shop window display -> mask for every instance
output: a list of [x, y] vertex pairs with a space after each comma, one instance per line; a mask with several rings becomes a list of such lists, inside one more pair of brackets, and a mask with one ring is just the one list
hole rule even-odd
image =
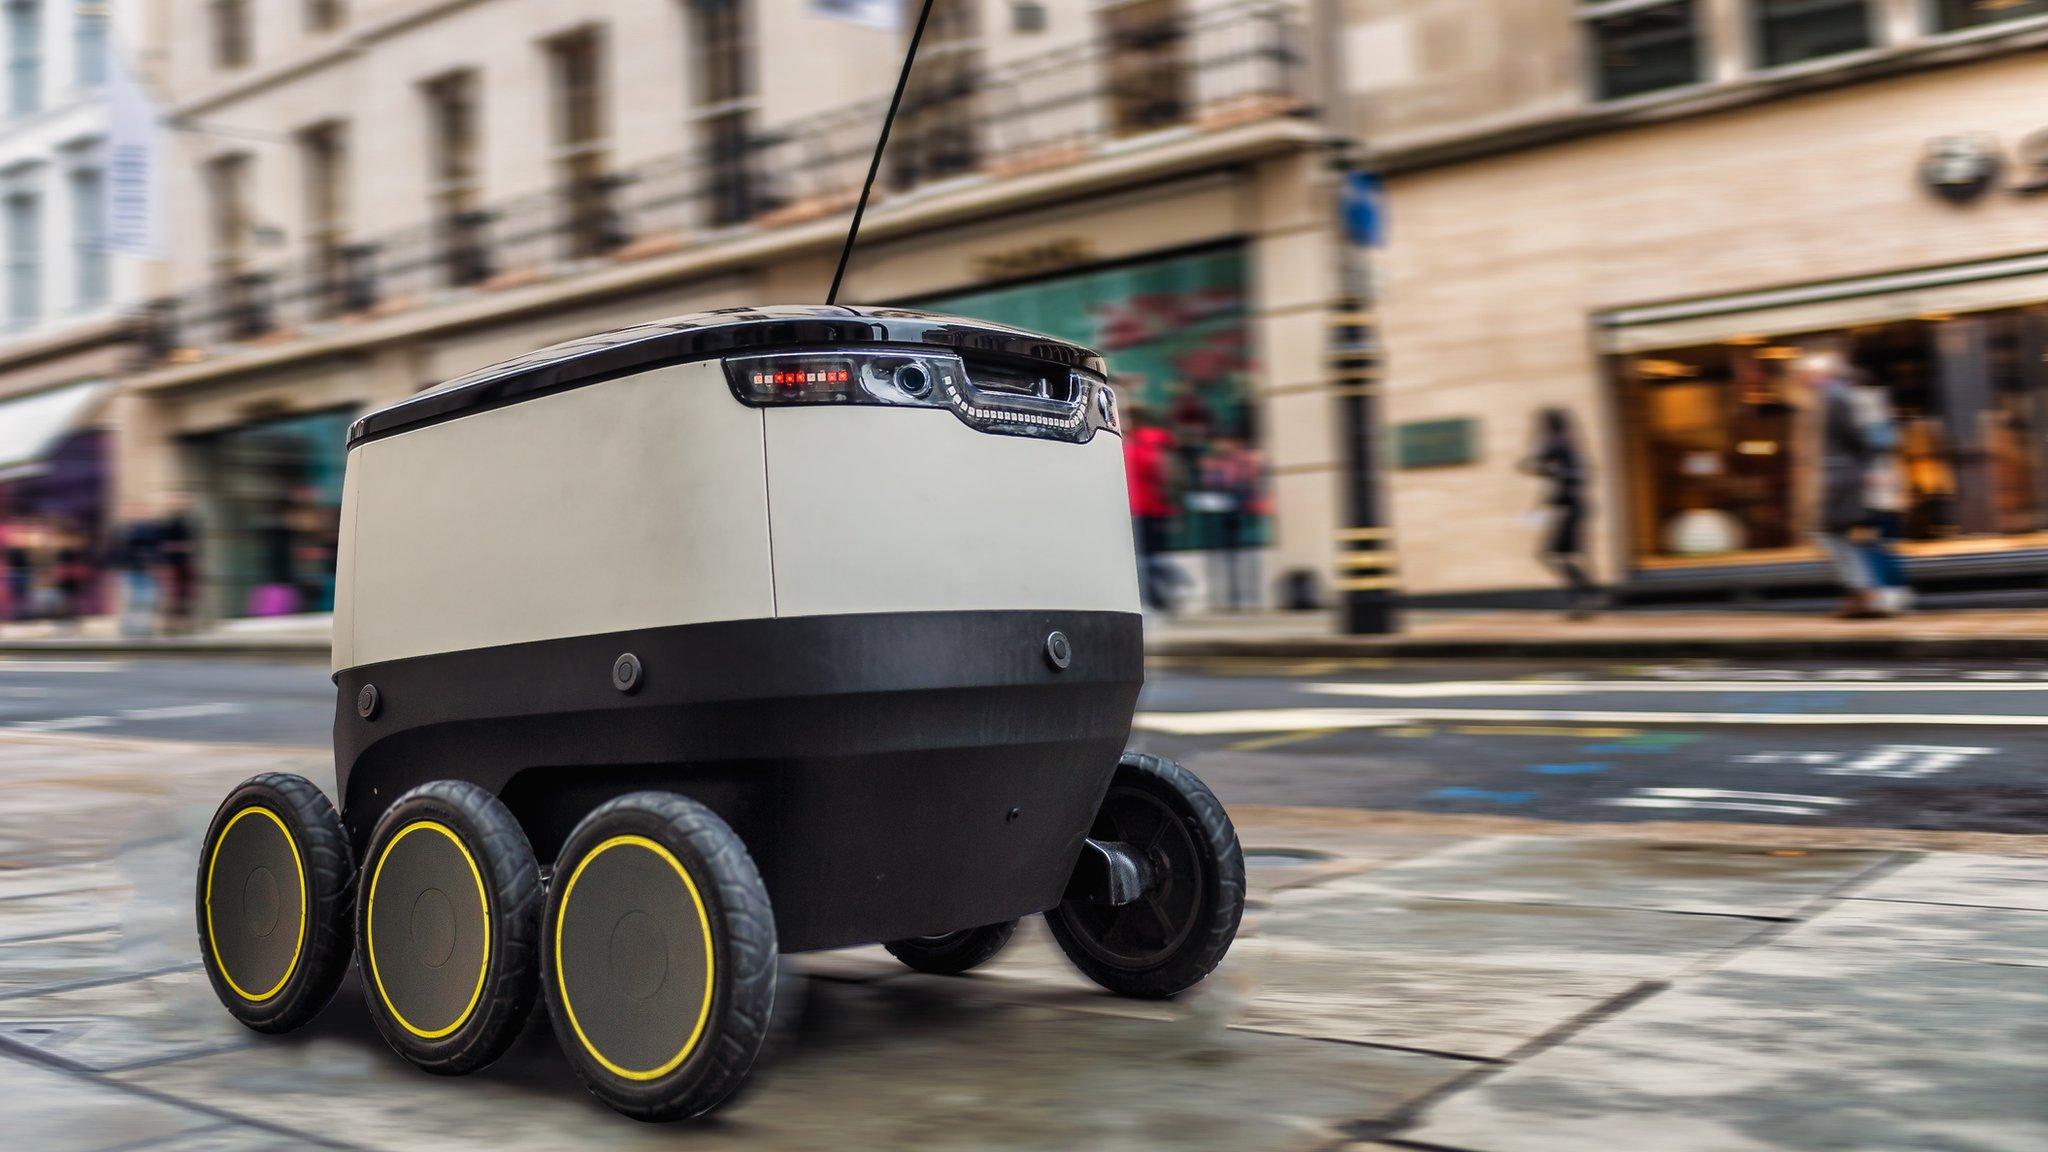
[[331, 611], [347, 428], [353, 413], [341, 411], [280, 418], [252, 423], [189, 441], [191, 458], [200, 481], [207, 536], [202, 572], [216, 612], [229, 617], [266, 616]]
[[1662, 567], [1726, 558], [1765, 561], [1804, 555], [1809, 545], [1816, 431], [1792, 387], [1791, 374], [1800, 358], [1823, 351], [1843, 355], [1862, 373], [1874, 413], [1888, 414], [1894, 435], [1904, 539], [1925, 549], [2048, 545], [2048, 499], [2048, 307], [1941, 316], [1849, 329], [1738, 340], [1627, 356], [1619, 361], [1635, 552], [1640, 565]]
[[[1232, 248], [917, 302], [917, 307], [1011, 324], [1096, 348], [1115, 366], [1115, 380], [1128, 420], [1165, 428], [1174, 444], [1169, 493], [1178, 510], [1168, 547], [1201, 549], [1264, 544], [1270, 532], [1261, 477], [1227, 485], [1218, 477], [1263, 472], [1247, 381], [1250, 375], [1243, 253]], [[1258, 491], [1232, 496], [1220, 490], [1225, 486], [1243, 488], [1248, 483]]]

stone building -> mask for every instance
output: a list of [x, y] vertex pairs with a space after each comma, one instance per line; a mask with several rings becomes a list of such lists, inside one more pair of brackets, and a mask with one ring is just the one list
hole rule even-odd
[[[151, 365], [128, 382], [119, 421], [119, 484], [130, 494], [190, 486], [206, 526], [208, 603], [216, 615], [326, 608], [346, 425], [362, 411], [505, 357], [598, 330], [704, 308], [822, 299], [909, 29], [886, 5], [830, 0], [169, 0], [163, 89], [178, 138], [171, 169], [174, 293], [151, 308]], [[1323, 352], [1336, 289], [1325, 131], [1311, 115], [1314, 79], [1299, 8], [1260, 0], [940, 0], [842, 299], [949, 309], [1051, 330], [1105, 348], [1129, 403], [1184, 430], [1189, 453], [1207, 437], [1238, 431], [1263, 444], [1274, 471], [1272, 512], [1255, 527], [1269, 552], [1268, 574], [1328, 569], [1338, 476]], [[1190, 514], [1179, 543], [1200, 549], [1207, 526]]]
[[1597, 557], [1607, 577], [1638, 598], [1722, 597], [1818, 586], [1826, 577], [1807, 536], [1812, 424], [1786, 380], [1788, 366], [1812, 352], [1836, 350], [1864, 370], [1890, 409], [1898, 435], [1908, 565], [1920, 583], [2037, 582], [2048, 561], [2048, 181], [2048, 111], [2040, 102], [2048, 3], [2029, 0], [1349, 0], [1347, 38], [1356, 108], [1388, 191], [1391, 240], [1378, 265], [1394, 470], [1389, 478], [1408, 591], [1435, 603], [1520, 601], [1549, 581], [1536, 563], [1535, 480], [1518, 470], [1537, 410], [1558, 406], [1576, 414], [1593, 454]]

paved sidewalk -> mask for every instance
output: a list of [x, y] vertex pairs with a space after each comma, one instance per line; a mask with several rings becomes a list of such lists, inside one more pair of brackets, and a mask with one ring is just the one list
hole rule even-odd
[[2042, 1149], [2048, 1137], [2048, 859], [1858, 847], [1838, 828], [1829, 847], [1785, 847], [1801, 830], [1767, 829], [1750, 844], [1667, 839], [1470, 835], [1474, 824], [1323, 809], [1244, 809], [1253, 901], [1238, 947], [1199, 992], [1166, 1005], [1110, 999], [1072, 974], [1034, 921], [1008, 953], [970, 979], [916, 976], [875, 948], [801, 958], [787, 987], [793, 1033], [740, 1104], [698, 1128], [645, 1127], [606, 1113], [580, 1090], [539, 1017], [506, 1061], [465, 1081], [419, 1075], [382, 1048], [352, 982], [317, 1024], [292, 1038], [263, 1038], [233, 1025], [213, 1001], [194, 955], [191, 878], [198, 836], [216, 800], [237, 779], [276, 766], [325, 775], [319, 754], [50, 736], [0, 737], [0, 1127], [8, 1147], [63, 1152], [240, 1150], [277, 1147], [555, 1149], [582, 1147], [856, 1149], [1263, 1149], [1430, 1148], [1501, 1152], [1565, 1149]]

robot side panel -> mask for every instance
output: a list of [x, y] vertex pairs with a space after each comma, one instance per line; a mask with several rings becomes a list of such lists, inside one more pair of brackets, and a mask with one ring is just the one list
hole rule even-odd
[[770, 500], [778, 608], [782, 616], [905, 611], [1016, 610], [1139, 611], [1139, 604], [1120, 439], [1103, 433], [1084, 445], [978, 432], [947, 411], [880, 407], [776, 408], [766, 410]]
[[736, 404], [715, 361], [672, 366], [489, 411], [363, 444], [351, 454], [348, 479], [357, 501], [348, 525], [347, 666], [338, 647], [337, 668], [436, 653], [640, 628], [773, 616], [761, 412]]

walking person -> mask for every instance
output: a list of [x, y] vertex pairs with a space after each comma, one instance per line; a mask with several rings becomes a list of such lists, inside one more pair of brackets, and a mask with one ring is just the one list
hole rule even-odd
[[1542, 478], [1547, 483], [1542, 499], [1548, 522], [1539, 558], [1565, 585], [1567, 618], [1589, 619], [1599, 607], [1599, 589], [1587, 571], [1584, 546], [1586, 467], [1569, 412], [1559, 408], [1546, 408], [1537, 413], [1534, 452], [1523, 462], [1523, 469]]
[[1170, 491], [1169, 474], [1174, 448], [1172, 434], [1150, 422], [1149, 414], [1142, 408], [1132, 407], [1126, 410], [1129, 423], [1122, 440], [1138, 564], [1141, 596], [1145, 607], [1169, 613], [1173, 610], [1174, 580], [1164, 555], [1170, 540], [1174, 509]]
[[1866, 507], [1865, 536], [1858, 544], [1872, 581], [1873, 609], [1892, 616], [1910, 610], [1914, 593], [1894, 544], [1902, 537], [1908, 497], [1905, 472], [1900, 456], [1900, 435], [1886, 391], [1866, 373], [1850, 368], [1846, 373], [1871, 452], [1871, 461], [1865, 473], [1864, 498]]
[[1212, 560], [1211, 605], [1222, 611], [1250, 610], [1258, 607], [1259, 593], [1258, 556], [1251, 546], [1254, 527], [1264, 508], [1264, 460], [1242, 437], [1226, 436], [1218, 439], [1202, 462], [1201, 489], [1213, 499], [1217, 535]]
[[1850, 381], [1848, 369], [1833, 355], [1817, 355], [1800, 362], [1794, 377], [1806, 391], [1819, 424], [1820, 462], [1820, 490], [1814, 535], [1830, 560], [1847, 596], [1837, 616], [1847, 619], [1868, 619], [1887, 615], [1877, 594], [1877, 584], [1866, 553], [1851, 536], [1869, 519], [1866, 488], [1875, 453]]
[[174, 493], [169, 501], [166, 513], [159, 525], [158, 548], [162, 568], [161, 577], [164, 608], [164, 627], [166, 631], [189, 631], [192, 624], [195, 597], [197, 566], [197, 542], [189, 511], [189, 499], [182, 493]]
[[17, 520], [7, 524], [4, 554], [8, 620], [23, 621], [32, 618], [34, 611], [32, 599], [35, 582], [35, 541], [37, 526], [33, 520]]
[[159, 601], [158, 567], [161, 559], [159, 523], [132, 510], [128, 518], [114, 530], [107, 556], [108, 566], [120, 575], [122, 598], [119, 628], [122, 635], [129, 637], [147, 636], [155, 631]]

